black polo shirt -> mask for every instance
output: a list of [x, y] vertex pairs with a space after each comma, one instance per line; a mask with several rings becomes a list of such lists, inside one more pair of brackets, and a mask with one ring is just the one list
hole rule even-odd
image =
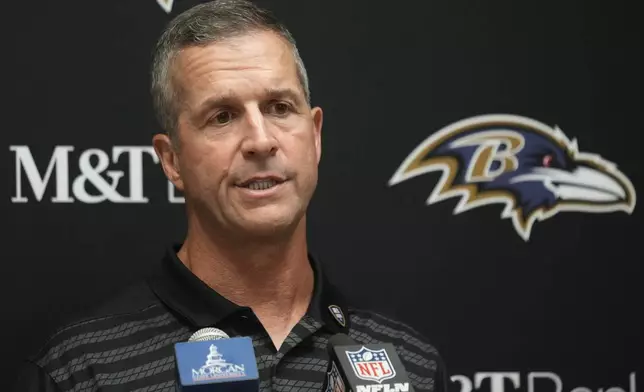
[[350, 307], [323, 274], [321, 263], [310, 257], [314, 273], [314, 291], [308, 311], [290, 333], [278, 351], [265, 330], [250, 308], [236, 305], [217, 293], [193, 274], [176, 256], [179, 245], [169, 249], [158, 267], [148, 279], [128, 289], [99, 308], [91, 315], [58, 329], [37, 354], [28, 360], [14, 390], [24, 392], [103, 391], [171, 392], [176, 390], [174, 353], [174, 343], [185, 341], [199, 328], [217, 327], [231, 336], [248, 336], [252, 338], [260, 377], [260, 391], [320, 391], [324, 383], [328, 364], [326, 348], [329, 337], [342, 331], [361, 344], [389, 342], [394, 344], [416, 390], [446, 392], [446, 372], [436, 349], [411, 328], [376, 313]]

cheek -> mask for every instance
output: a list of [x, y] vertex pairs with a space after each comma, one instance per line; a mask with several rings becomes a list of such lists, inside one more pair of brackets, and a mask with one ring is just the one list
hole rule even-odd
[[211, 191], [218, 188], [224, 179], [228, 176], [229, 166], [229, 162], [226, 161], [225, 156], [220, 150], [205, 143], [203, 145], [197, 146], [192, 146], [184, 151], [184, 157], [182, 167], [186, 184], [186, 186], [193, 189], [198, 192], [200, 190]]
[[305, 172], [309, 173], [316, 170], [318, 161], [317, 158], [316, 141], [314, 133], [311, 131], [309, 132], [304, 132], [293, 135], [292, 143], [289, 149], [294, 154], [295, 162], [291, 162], [294, 168], [301, 172]]
[[307, 157], [311, 163], [311, 164], [316, 165], [317, 165], [318, 161], [317, 141], [315, 133], [311, 130], [308, 137], [307, 143], [308, 147], [307, 149], [308, 153], [307, 152]]
[[290, 134], [293, 138], [294, 143], [298, 144], [299, 148], [307, 151], [311, 150], [315, 150], [316, 142], [316, 135], [312, 127], [312, 124], [307, 123], [302, 126], [301, 130]]

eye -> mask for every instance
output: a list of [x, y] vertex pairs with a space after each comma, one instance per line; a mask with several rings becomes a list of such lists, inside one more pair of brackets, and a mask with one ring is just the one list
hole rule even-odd
[[230, 122], [233, 118], [233, 114], [229, 111], [222, 111], [210, 119], [210, 122], [215, 124], [216, 125], [224, 125]]
[[284, 102], [275, 102], [269, 106], [269, 112], [272, 114], [279, 116], [284, 116], [288, 114], [291, 110], [291, 106], [288, 103]]
[[543, 157], [542, 162], [543, 167], [547, 167], [545, 168], [551, 167], [553, 163], [553, 159], [554, 159], [552, 155], [548, 154]]

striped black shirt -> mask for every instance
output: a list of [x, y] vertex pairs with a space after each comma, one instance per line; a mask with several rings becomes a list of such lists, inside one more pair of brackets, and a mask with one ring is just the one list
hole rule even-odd
[[321, 391], [324, 383], [328, 364], [327, 341], [335, 333], [346, 333], [357, 342], [364, 344], [389, 342], [394, 344], [416, 391], [447, 392], [446, 372], [437, 350], [410, 327], [373, 312], [355, 309], [347, 305], [339, 293], [324, 276], [320, 263], [311, 257], [315, 277], [314, 290], [310, 306], [306, 314], [293, 329], [278, 351], [251, 309], [234, 304], [218, 294], [190, 272], [177, 257], [177, 245], [169, 250], [159, 266], [146, 280], [126, 290], [83, 319], [65, 326], [56, 331], [36, 355], [28, 359], [14, 390], [18, 392], [46, 392], [89, 391], [116, 392], [125, 391], [148, 392], [176, 391], [174, 344], [188, 339], [193, 332], [203, 327], [217, 327], [231, 336], [252, 336], [259, 373], [261, 391]]

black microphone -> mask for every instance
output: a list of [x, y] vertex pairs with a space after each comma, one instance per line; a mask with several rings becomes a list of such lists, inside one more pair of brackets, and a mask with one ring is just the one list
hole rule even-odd
[[393, 344], [389, 343], [375, 344], [358, 344], [345, 334], [336, 334], [330, 338], [328, 344], [329, 366], [324, 387], [324, 392], [414, 392], [413, 388]]
[[179, 391], [186, 392], [204, 392], [208, 391], [235, 392], [256, 392], [259, 388], [259, 377], [252, 340], [247, 337], [230, 338], [225, 332], [215, 328], [204, 328], [194, 333], [187, 342], [175, 343], [175, 349], [176, 371]]

